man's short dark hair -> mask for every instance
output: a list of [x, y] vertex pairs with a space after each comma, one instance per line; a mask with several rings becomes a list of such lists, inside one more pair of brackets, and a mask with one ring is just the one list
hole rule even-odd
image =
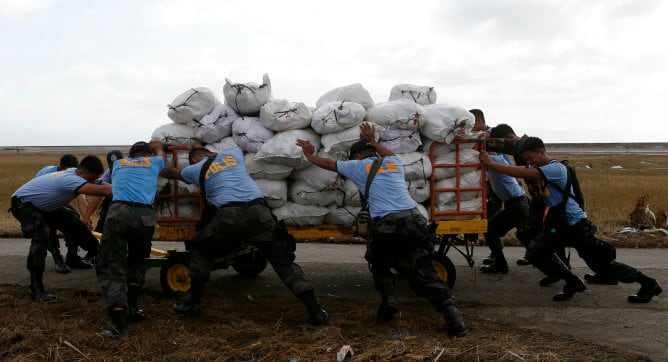
[[475, 117], [481, 119], [484, 123], [485, 121], [485, 119], [483, 111], [479, 109], [472, 109], [468, 111], [473, 114], [474, 114]]
[[507, 138], [511, 135], [515, 135], [514, 131], [509, 125], [505, 124], [499, 124], [493, 128], [490, 134], [491, 139], [492, 138]]
[[366, 141], [364, 140], [360, 140], [353, 144], [350, 149], [349, 156], [350, 159], [353, 159], [356, 154], [369, 150], [370, 151], [375, 151], [375, 148]]
[[88, 155], [82, 159], [82, 160], [79, 164], [78, 168], [83, 169], [95, 175], [100, 175], [104, 172], [104, 168], [101, 160], [96, 156], [92, 155]]
[[155, 153], [153, 149], [148, 142], [140, 141], [135, 143], [131, 146], [131, 147], [129, 151], [129, 157], [132, 158], [144, 156], [151, 156], [155, 154]]
[[77, 168], [79, 164], [78, 160], [74, 155], [70, 154], [65, 154], [60, 158], [59, 165], [61, 169], [65, 169], [74, 167]]
[[209, 150], [205, 148], [201, 147], [196, 147], [198, 148], [193, 148], [189, 153], [188, 159], [190, 164], [195, 164], [194, 159], [201, 157], [205, 157], [213, 153]]
[[536, 152], [540, 151], [541, 149], [545, 149], [544, 143], [540, 138], [536, 137], [525, 137], [527, 138], [522, 138], [518, 148], [518, 153], [521, 154], [527, 151]]

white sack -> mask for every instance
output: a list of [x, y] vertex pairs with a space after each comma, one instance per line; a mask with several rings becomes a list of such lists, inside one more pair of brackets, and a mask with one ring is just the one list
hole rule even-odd
[[422, 179], [414, 179], [410, 180], [406, 180], [407, 189], [412, 199], [419, 203], [426, 201], [430, 196], [430, 188], [429, 181]]
[[[324, 147], [324, 151], [330, 153], [337, 153], [342, 152], [347, 153], [352, 145], [356, 142], [360, 140], [360, 127], [352, 127], [337, 133], [324, 134], [321, 138], [322, 146]], [[384, 129], [379, 126], [375, 126], [376, 139]]]
[[422, 144], [422, 141], [419, 132], [408, 130], [399, 130], [393, 129], [391, 130], [387, 130], [380, 132], [378, 142], [387, 149], [395, 153], [408, 153], [416, 151]]
[[[464, 149], [459, 151], [460, 164], [473, 163], [479, 163], [479, 152], [473, 149]], [[454, 167], [448, 167], [446, 168], [434, 168], [434, 176], [436, 180], [454, 177], [456, 172]], [[434, 164], [455, 164], [456, 152], [452, 151], [452, 152], [442, 154], [436, 157], [435, 156]], [[460, 174], [462, 175], [477, 170], [480, 166], [465, 166], [460, 168]]]
[[[179, 199], [178, 216], [180, 218], [191, 218], [200, 217], [201, 214], [200, 209], [200, 203], [198, 199]], [[155, 204], [156, 213], [156, 217], [160, 218], [167, 217], [172, 218], [177, 216], [175, 206], [173, 201], [160, 201]]]
[[185, 124], [169, 123], [161, 126], [155, 129], [151, 137], [151, 140], [156, 140], [161, 142], [166, 145], [175, 146], [191, 146], [199, 143], [195, 136], [195, 129], [192, 127]]
[[424, 105], [421, 120], [420, 131], [422, 135], [439, 142], [450, 143], [456, 138], [470, 138], [475, 119], [473, 114], [462, 108], [450, 106], [445, 104]]
[[318, 108], [327, 103], [334, 101], [343, 101], [354, 102], [362, 105], [366, 110], [375, 105], [375, 104], [368, 91], [359, 83], [349, 85], [336, 88], [328, 92], [319, 98], [316, 102], [316, 107]]
[[296, 145], [297, 139], [303, 139], [307, 140], [314, 146], [316, 151], [320, 148], [320, 137], [310, 129], [301, 129], [297, 130], [291, 130], [277, 133], [274, 137], [270, 139], [261, 147], [257, 153], [256, 158], [268, 162], [282, 164], [298, 169], [305, 168], [310, 164], [304, 155], [300, 146]]
[[[460, 176], [460, 180], [459, 187], [473, 187], [480, 186], [481, 170], [467, 173]], [[449, 203], [455, 202], [456, 198], [456, 192], [437, 192], [435, 195], [437, 205], [443, 205]], [[453, 188], [457, 186], [455, 177], [443, 179], [435, 182], [435, 189], [444, 188]], [[464, 201], [473, 199], [480, 196], [480, 191], [465, 191], [460, 193], [460, 200]]]
[[297, 203], [306, 205], [327, 206], [335, 204], [342, 204], [344, 196], [343, 191], [339, 189], [327, 190], [320, 190], [302, 181], [294, 181], [289, 185], [288, 192], [290, 199], [291, 200]]
[[238, 147], [234, 141], [235, 140], [231, 137], [225, 137], [218, 142], [206, 145], [205, 148], [212, 152], [216, 153], [220, 153], [226, 150], [236, 147]]
[[196, 87], [188, 90], [176, 97], [168, 106], [168, 116], [173, 122], [181, 124], [187, 124], [193, 122], [199, 122], [203, 117], [211, 112], [220, 102], [210, 89], [203, 87]]
[[165, 167], [177, 167], [180, 171], [184, 168], [189, 165], [189, 150], [176, 150], [176, 158], [174, 155], [174, 151], [166, 152], [166, 160]]
[[317, 133], [322, 134], [336, 133], [348, 128], [358, 125], [363, 122], [366, 112], [363, 106], [357, 103], [341, 101], [335, 101], [319, 106], [312, 116], [311, 126]]
[[275, 208], [283, 206], [287, 204], [287, 200], [288, 184], [286, 180], [278, 180], [258, 179], [254, 179], [256, 183], [265, 196], [267, 203], [270, 208]]
[[408, 100], [397, 100], [375, 105], [367, 110], [365, 119], [370, 122], [375, 123], [387, 129], [418, 130], [420, 123], [422, 108], [420, 105]]
[[[474, 199], [460, 202], [460, 211], [476, 211], [482, 209], [482, 198], [476, 198]], [[462, 220], [479, 219], [480, 217], [476, 215], [455, 215], [451, 216], [440, 216], [439, 219], [448, 220]], [[456, 201], [455, 202], [442, 205], [437, 205], [438, 211], [457, 211], [457, 206]]]
[[409, 84], [398, 84], [391, 89], [389, 99], [390, 101], [402, 99], [409, 100], [420, 105], [436, 104], [437, 94], [433, 87], [427, 86], [420, 86]]
[[349, 206], [341, 206], [333, 205], [329, 207], [329, 212], [326, 216], [324, 221], [326, 224], [339, 225], [348, 226], [346, 227], [352, 226], [355, 222], [357, 216], [361, 210], [361, 207]]
[[[455, 151], [457, 145], [455, 144], [438, 143], [435, 141], [425, 137], [422, 137], [422, 149], [425, 154], [429, 154], [432, 144], [436, 143], [433, 152], [434, 156], [438, 156], [447, 153]], [[470, 143], [463, 143], [459, 144], [459, 149], [461, 150], [469, 148], [474, 148], [476, 144], [472, 142]]]
[[255, 179], [282, 180], [287, 178], [293, 170], [293, 168], [289, 166], [258, 160], [255, 153], [246, 153], [244, 156], [244, 161], [246, 169], [250, 176]]
[[360, 192], [357, 186], [350, 179], [346, 179], [343, 184], [344, 200], [343, 204], [351, 206], [361, 206]]
[[207, 144], [219, 142], [222, 139], [231, 135], [232, 133], [232, 124], [239, 117], [232, 108], [225, 104], [220, 104], [213, 109], [212, 112], [204, 116], [195, 126], [195, 137]]
[[304, 103], [298, 102], [291, 102], [281, 99], [279, 100], [272, 100], [262, 106], [260, 110], [260, 118], [264, 126], [274, 131], [280, 132], [295, 129], [300, 129], [308, 127], [311, 123], [312, 115], [312, 111]]
[[258, 115], [261, 106], [273, 99], [270, 80], [268, 74], [263, 74], [263, 83], [259, 85], [251, 82], [247, 83], [232, 83], [229, 79], [225, 78], [225, 84], [223, 88], [225, 103], [232, 107], [238, 113], [242, 115]]
[[290, 179], [302, 181], [319, 190], [339, 189], [343, 186], [343, 182], [338, 173], [324, 169], [312, 164], [307, 167], [299, 170], [295, 170], [290, 176]]
[[259, 118], [255, 117], [241, 117], [234, 121], [232, 129], [232, 136], [236, 144], [243, 150], [247, 152], [258, 152], [263, 144], [274, 136], [274, 132], [263, 126]]
[[304, 205], [288, 202], [287, 204], [281, 207], [273, 209], [272, 211], [277, 218], [284, 221], [286, 225], [295, 226], [311, 226], [323, 224], [324, 219], [329, 211], [329, 208], [311, 205]]
[[428, 209], [423, 205], [420, 203], [418, 203], [417, 208], [420, 213], [428, 220], [430, 220], [430, 213]]
[[431, 163], [427, 155], [420, 152], [410, 152], [412, 153], [400, 154], [397, 155], [401, 160], [404, 167], [404, 175], [406, 180], [415, 179], [426, 179], [431, 176], [432, 170]]

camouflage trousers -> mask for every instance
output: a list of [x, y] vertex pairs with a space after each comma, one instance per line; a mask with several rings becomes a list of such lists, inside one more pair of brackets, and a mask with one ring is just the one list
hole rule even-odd
[[294, 262], [295, 256], [293, 251], [279, 236], [276, 220], [263, 198], [244, 203], [234, 203], [223, 206], [217, 209], [211, 221], [201, 230], [196, 234], [192, 241], [187, 243], [187, 247], [191, 252], [190, 274], [191, 278], [209, 279], [213, 266], [214, 259], [238, 249], [242, 244], [255, 246], [259, 253], [265, 257], [279, 277], [293, 294], [298, 295], [306, 291], [312, 291], [314, 287], [305, 280], [303, 269]]
[[127, 307], [126, 285], [132, 285], [144, 286], [145, 281], [145, 274], [144, 259], [150, 256], [151, 242], [155, 229], [155, 215], [153, 209], [149, 207], [136, 206], [120, 203], [111, 203], [103, 230], [99, 253], [94, 264], [99, 284], [102, 289], [105, 306], [109, 309], [113, 307]]
[[27, 261], [27, 268], [32, 271], [44, 273], [46, 254], [58, 240], [55, 233], [59, 229], [64, 235], [66, 240], [70, 240], [69, 244], [81, 247], [93, 255], [97, 255], [98, 242], [85, 225], [80, 219], [78, 213], [68, 205], [49, 212], [42, 212], [30, 203], [25, 203], [16, 198], [12, 198], [10, 211], [20, 223], [23, 236], [31, 239], [31, 245]]
[[369, 263], [376, 290], [384, 297], [395, 295], [395, 283], [392, 268], [407, 277], [411, 287], [417, 294], [428, 299], [430, 303], [436, 307], [441, 305], [444, 301], [452, 298], [450, 291], [446, 283], [440, 279], [433, 265], [434, 246], [433, 238], [428, 228], [428, 222], [417, 210], [413, 209], [391, 214], [381, 218], [374, 219], [371, 231], [371, 238], [365, 258]]

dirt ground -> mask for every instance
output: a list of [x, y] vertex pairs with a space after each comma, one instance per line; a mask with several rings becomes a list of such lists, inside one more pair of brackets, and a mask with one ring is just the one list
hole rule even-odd
[[643, 356], [561, 335], [486, 320], [464, 313], [470, 335], [460, 338], [449, 337], [441, 330], [442, 320], [426, 302], [409, 302], [401, 304], [401, 316], [391, 323], [378, 324], [375, 319], [375, 303], [362, 304], [358, 301], [338, 298], [322, 298], [321, 302], [331, 315], [331, 324], [325, 327], [312, 327], [305, 323], [306, 313], [296, 299], [287, 296], [275, 297], [224, 293], [213, 290], [205, 294], [204, 315], [195, 321], [174, 315], [170, 307], [172, 301], [157, 293], [149, 292], [143, 299], [143, 307], [150, 317], [146, 321], [130, 326], [131, 337], [120, 340], [106, 340], [94, 333], [110, 327], [110, 321], [104, 314], [99, 293], [72, 289], [50, 290], [58, 295], [58, 302], [46, 303], [31, 302], [24, 287], [3, 285], [0, 290], [0, 360], [104, 361], [143, 360], [177, 361], [182, 360], [253, 361], [336, 361], [336, 354], [343, 345], [350, 345], [355, 354], [345, 359], [357, 361], [469, 361], [477, 360], [598, 361], [649, 360]]

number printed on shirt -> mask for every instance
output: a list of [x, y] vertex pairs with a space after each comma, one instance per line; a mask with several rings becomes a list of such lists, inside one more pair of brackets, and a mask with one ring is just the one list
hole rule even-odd
[[[399, 168], [397, 164], [394, 162], [388, 162], [382, 165], [381, 165], [377, 173], [383, 173], [387, 172], [390, 173], [395, 172], [399, 172]], [[366, 173], [369, 174], [372, 166], [372, 164], [367, 164], [366, 167]]]

